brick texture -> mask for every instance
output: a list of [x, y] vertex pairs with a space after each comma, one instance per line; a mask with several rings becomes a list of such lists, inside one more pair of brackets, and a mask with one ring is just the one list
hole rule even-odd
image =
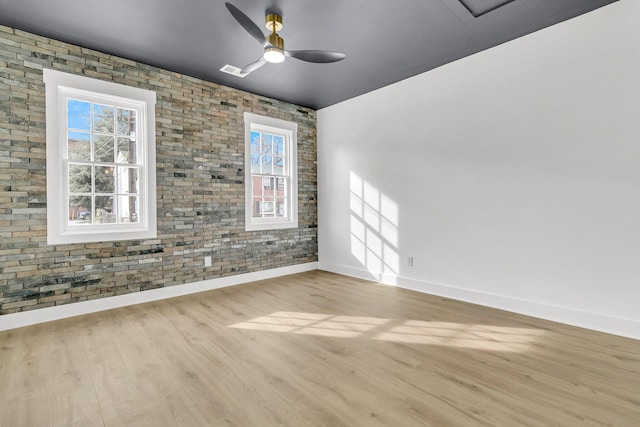
[[[316, 148], [316, 111], [267, 98], [6, 27], [0, 26], [0, 314], [5, 314], [175, 285], [236, 274], [317, 261]], [[43, 67], [156, 91], [157, 97], [156, 116], [157, 196], [158, 238], [153, 240], [47, 246], [46, 241], [45, 89], [42, 78]], [[256, 232], [244, 232], [244, 130], [243, 115], [245, 111], [296, 122], [298, 126], [299, 224], [298, 229]], [[204, 268], [204, 256], [212, 256], [212, 266]]]

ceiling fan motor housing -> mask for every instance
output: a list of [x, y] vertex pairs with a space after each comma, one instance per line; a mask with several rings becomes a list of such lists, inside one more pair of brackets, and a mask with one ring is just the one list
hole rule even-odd
[[282, 37], [275, 33], [272, 33], [267, 36], [267, 40], [272, 46], [277, 48], [281, 50], [284, 50], [284, 41]]

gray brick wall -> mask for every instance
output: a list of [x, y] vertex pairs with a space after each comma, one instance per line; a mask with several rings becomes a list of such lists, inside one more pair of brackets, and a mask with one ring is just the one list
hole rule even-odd
[[[6, 27], [0, 26], [0, 315], [169, 286], [242, 273], [317, 261], [316, 156], [316, 111], [252, 94]], [[41, 72], [44, 67], [156, 91], [156, 128], [158, 238], [153, 240], [46, 246], [45, 93]], [[298, 122], [299, 225], [298, 229], [258, 232], [244, 232], [244, 130], [243, 115], [245, 111]], [[204, 268], [204, 256], [212, 256], [213, 266]]]

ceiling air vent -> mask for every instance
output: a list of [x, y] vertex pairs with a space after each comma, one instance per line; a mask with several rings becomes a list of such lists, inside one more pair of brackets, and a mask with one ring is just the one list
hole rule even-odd
[[233, 75], [237, 77], [243, 78], [249, 74], [250, 73], [241, 73], [241, 69], [237, 67], [230, 65], [227, 64], [220, 69], [220, 71]]

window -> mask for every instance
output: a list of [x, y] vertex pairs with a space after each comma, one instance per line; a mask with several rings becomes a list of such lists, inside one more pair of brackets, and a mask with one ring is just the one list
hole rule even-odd
[[297, 164], [296, 160], [297, 130], [297, 124], [250, 113], [244, 113], [245, 123], [246, 183], [245, 189], [246, 205], [246, 230], [258, 230], [292, 228], [296, 228], [298, 224], [297, 213]]
[[45, 69], [44, 76], [46, 87], [46, 150], [47, 172], [47, 244], [56, 244], [152, 238], [156, 237], [155, 160], [155, 92]]

